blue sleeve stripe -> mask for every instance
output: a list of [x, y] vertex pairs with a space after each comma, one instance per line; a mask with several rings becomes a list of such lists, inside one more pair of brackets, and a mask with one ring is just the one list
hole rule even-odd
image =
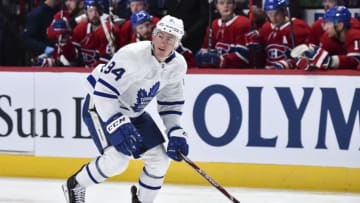
[[94, 77], [91, 75], [90, 74], [87, 78], [87, 80], [91, 85], [94, 89], [95, 87], [96, 81]]
[[94, 95], [107, 98], [116, 99], [119, 97], [115, 95], [114, 95], [101, 92], [95, 91], [93, 93]]
[[158, 113], [162, 116], [165, 115], [173, 114], [178, 115], [182, 115], [182, 112], [178, 111], [163, 111], [161, 112]]
[[162, 101], [158, 101], [156, 102], [160, 105], [182, 105], [186, 102], [184, 101], [176, 101], [172, 102]]
[[98, 82], [99, 82], [109, 89], [113, 92], [118, 96], [120, 95], [120, 94], [117, 89], [110, 84], [104, 80], [103, 79], [99, 79]]
[[169, 136], [174, 130], [183, 129], [179, 126], [175, 126], [171, 128], [168, 132], [167, 136], [169, 137]]

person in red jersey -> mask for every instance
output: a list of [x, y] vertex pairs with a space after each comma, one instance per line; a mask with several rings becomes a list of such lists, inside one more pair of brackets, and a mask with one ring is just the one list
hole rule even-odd
[[[120, 30], [121, 40], [120, 45], [121, 47], [131, 43], [131, 39], [134, 34], [134, 31], [132, 27], [131, 20], [130, 18], [129, 20], [125, 21], [125, 23], [121, 26]], [[147, 0], [128, 0], [128, 3], [132, 14], [136, 13], [142, 10], [146, 11], [148, 9], [148, 5]], [[157, 25], [156, 24], [159, 20], [159, 18], [154, 16], [151, 16], [151, 20], [153, 25]]]
[[74, 28], [72, 36], [72, 42], [79, 52], [82, 60], [83, 65], [87, 67], [94, 67], [100, 63], [106, 63], [112, 56], [119, 47], [120, 43], [120, 31], [119, 27], [115, 24], [111, 23], [107, 15], [102, 15], [104, 10], [104, 4], [103, 0], [84, 0], [84, 7], [88, 20], [80, 23]]
[[360, 61], [360, 30], [352, 27], [351, 22], [351, 12], [344, 6], [335, 6], [327, 11], [324, 16], [325, 24], [324, 26], [325, 30], [325, 35], [323, 35], [320, 41], [320, 46], [312, 45], [298, 57], [298, 66], [306, 70], [319, 69], [325, 70], [326, 69], [358, 69]]
[[286, 0], [266, 0], [264, 5], [264, 9], [269, 19], [260, 29], [260, 38], [263, 46], [265, 50], [266, 57], [265, 68], [268, 69], [291, 69], [295, 68], [295, 60], [290, 57], [290, 53], [291, 49], [300, 44], [304, 43], [310, 33], [310, 29], [308, 25], [302, 20], [294, 18], [290, 19], [288, 16], [288, 4]]
[[77, 54], [71, 40], [71, 34], [73, 29], [77, 24], [76, 18], [84, 14], [83, 9], [83, 0], [66, 0], [65, 3], [66, 10], [61, 10], [56, 13], [52, 22], [47, 29], [47, 35], [50, 40], [56, 41], [55, 46], [55, 50], [51, 57], [55, 60], [53, 65], [58, 66], [77, 66], [79, 63]]
[[[323, 36], [325, 32], [324, 27], [325, 22], [324, 18], [318, 18], [311, 26], [311, 32], [308, 38], [307, 43], [310, 44], [319, 45], [321, 37]], [[341, 1], [337, 0], [323, 0], [322, 2], [325, 12], [329, 10], [329, 9], [338, 5], [341, 5]], [[360, 22], [359, 20], [355, 18], [351, 18], [351, 24], [353, 28], [360, 28]]]
[[231, 68], [247, 68], [250, 66], [248, 49], [245, 45], [245, 34], [250, 31], [250, 21], [247, 17], [235, 15], [235, 11], [236, 5], [234, 0], [217, 0], [214, 2], [221, 17], [212, 21], [211, 28], [208, 29], [201, 48], [196, 54], [197, 63], [199, 67]]
[[[321, 36], [325, 33], [323, 26], [325, 22], [324, 19], [325, 18], [318, 18], [311, 26], [311, 31], [308, 38], [307, 42], [310, 44], [320, 45], [319, 44]], [[322, 0], [322, 4], [325, 11], [325, 12], [331, 8], [338, 5], [338, 0]]]

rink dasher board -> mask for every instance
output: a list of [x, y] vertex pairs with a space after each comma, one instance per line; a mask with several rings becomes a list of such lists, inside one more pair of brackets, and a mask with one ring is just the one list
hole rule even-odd
[[[225, 70], [221, 72], [214, 70], [191, 70], [189, 75], [185, 78], [185, 104], [182, 122], [189, 133], [190, 157], [201, 165], [222, 184], [236, 186], [270, 187], [325, 190], [360, 191], [359, 134], [359, 90], [360, 74], [355, 71], [335, 71], [306, 73], [301, 71], [275, 71], [253, 70]], [[81, 106], [84, 95], [82, 83], [88, 71], [84, 69], [38, 69], [20, 68], [18, 69], [2, 69], [0, 76], [0, 150], [6, 153], [26, 154], [26, 156], [8, 155], [1, 156], [2, 163], [7, 163], [8, 167], [2, 165], [0, 175], [19, 176], [52, 177], [64, 178], [92, 157], [97, 156], [97, 152], [81, 119]], [[173, 163], [166, 180], [172, 182], [207, 184], [184, 164]], [[129, 170], [113, 180], [136, 180], [142, 166], [140, 162], [134, 160], [129, 166], [139, 170]], [[151, 102], [149, 112], [156, 112], [156, 104]], [[161, 121], [158, 116], [154, 116], [155, 121], [161, 126]], [[18, 160], [31, 165], [17, 165]], [[59, 170], [54, 171], [49, 169], [55, 168]]]

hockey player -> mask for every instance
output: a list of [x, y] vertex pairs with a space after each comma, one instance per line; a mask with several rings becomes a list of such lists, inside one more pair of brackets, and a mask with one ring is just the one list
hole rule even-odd
[[[319, 45], [320, 39], [321, 37], [324, 33], [325, 32], [323, 27], [324, 23], [325, 23], [324, 18], [318, 18], [311, 26], [311, 31], [307, 40], [307, 43], [317, 45]], [[322, 4], [325, 12], [338, 4], [338, 0], [322, 0]]]
[[249, 61], [249, 56], [248, 49], [245, 45], [245, 33], [250, 32], [250, 20], [246, 17], [236, 15], [234, 11], [236, 7], [235, 0], [215, 0], [216, 9], [217, 9], [221, 17], [218, 19], [213, 20], [210, 30], [208, 29], [201, 48], [196, 54], [197, 63], [199, 67], [231, 68], [248, 68], [250, 64]]
[[[145, 11], [138, 11], [140, 12], [133, 13], [131, 16], [131, 24], [134, 31], [130, 42], [137, 42], [145, 40], [152, 40], [152, 33], [154, 28], [156, 24], [153, 23], [150, 14]], [[187, 48], [183, 46], [181, 42], [180, 42], [178, 47], [176, 49], [177, 52], [183, 55], [188, 65], [188, 67], [195, 67], [196, 65], [195, 59], [190, 49]]]
[[306, 70], [310, 70], [314, 68], [321, 69], [356, 69], [360, 62], [360, 30], [352, 27], [351, 22], [351, 12], [344, 6], [335, 6], [327, 11], [324, 16], [325, 24], [325, 34], [321, 39], [320, 46], [310, 45], [307, 50], [298, 57], [298, 66]]
[[[130, 19], [126, 21], [125, 22], [121, 27], [120, 29], [121, 39], [121, 47], [131, 43], [132, 38], [134, 34], [134, 32], [132, 24], [131, 19]], [[133, 14], [143, 10], [144, 11], [146, 11], [148, 8], [148, 4], [147, 0], [127, 0], [131, 11], [131, 14]], [[159, 20], [159, 18], [154, 16], [150, 16], [152, 24], [156, 25], [156, 24]]]
[[[70, 26], [65, 18], [60, 18], [54, 21], [48, 28], [48, 38], [56, 41], [55, 46], [55, 50], [51, 57], [41, 58], [37, 59], [42, 63], [42, 66], [77, 66], [79, 63], [78, 59], [78, 55], [72, 43], [71, 36], [71, 30]], [[49, 61], [53, 60], [53, 62]]]
[[88, 20], [80, 23], [74, 28], [72, 35], [72, 41], [74, 45], [79, 51], [83, 64], [87, 67], [94, 67], [100, 63], [106, 63], [112, 56], [119, 47], [120, 41], [119, 27], [115, 24], [112, 24], [108, 19], [108, 15], [102, 15], [104, 10], [104, 4], [103, 0], [84, 0], [84, 7]]
[[[152, 41], [142, 41], [128, 45], [120, 49], [106, 65], [98, 65], [87, 78], [87, 94], [83, 109], [83, 118], [101, 155], [83, 166], [78, 172], [71, 176], [63, 186], [64, 192], [68, 203], [85, 203], [85, 189], [89, 186], [103, 182], [108, 178], [121, 173], [127, 168], [128, 162], [132, 158], [144, 160], [144, 167], [139, 178], [139, 191], [133, 198], [133, 203], [141, 202], [145, 203], [153, 202], [163, 183], [170, 161], [169, 157], [177, 161], [183, 160], [178, 153], [188, 154], [187, 135], [181, 126], [180, 119], [184, 103], [183, 88], [183, 79], [186, 73], [186, 63], [184, 58], [174, 50], [184, 34], [183, 21], [167, 14], [159, 21], [153, 33]], [[151, 117], [144, 109], [156, 96], [159, 113], [163, 121], [168, 139], [167, 149], [163, 146], [164, 138], [161, 131]]]
[[[86, 20], [86, 16], [84, 13], [84, 8], [83, 10], [84, 5], [84, 1], [82, 0], [65, 0], [65, 5], [66, 9], [58, 11], [54, 16], [52, 24], [48, 27], [47, 31], [48, 37], [52, 39], [56, 39], [56, 33], [52, 33], [54, 32], [53, 25], [56, 20], [62, 19], [67, 22], [68, 27], [69, 25], [70, 30], [73, 30], [75, 26], [79, 23], [84, 20]], [[80, 16], [85, 15], [85, 18], [84, 18]]]
[[264, 5], [264, 9], [269, 19], [269, 21], [264, 24], [260, 30], [260, 35], [262, 43], [265, 49], [266, 59], [266, 69], [288, 69], [295, 68], [295, 62], [290, 56], [290, 50], [297, 45], [304, 43], [310, 33], [310, 29], [308, 25], [302, 20], [293, 18], [289, 20], [287, 0], [266, 0]]
[[[311, 31], [307, 41], [308, 44], [320, 45], [320, 38], [324, 35], [325, 31], [324, 28], [325, 22], [324, 18], [320, 18], [314, 22], [311, 26]], [[323, 0], [322, 2], [325, 12], [334, 7], [338, 5], [341, 5], [341, 1], [339, 0]], [[351, 18], [351, 24], [353, 28], [360, 28], [360, 22], [355, 18]]]

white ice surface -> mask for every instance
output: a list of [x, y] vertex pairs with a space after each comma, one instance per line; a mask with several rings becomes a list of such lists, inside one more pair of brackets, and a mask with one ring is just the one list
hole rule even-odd
[[[256, 189], [226, 187], [225, 189], [234, 196], [242, 203], [360, 203], [360, 194], [348, 193], [322, 192], [291, 191], [287, 190]], [[66, 203], [61, 189], [61, 184], [66, 180], [9, 178], [0, 178], [0, 203]], [[230, 201], [218, 190], [211, 186], [170, 185], [166, 183], [154, 203], [230, 203]], [[86, 197], [87, 203], [130, 203], [130, 186], [134, 183], [120, 182], [105, 182], [88, 188]]]

